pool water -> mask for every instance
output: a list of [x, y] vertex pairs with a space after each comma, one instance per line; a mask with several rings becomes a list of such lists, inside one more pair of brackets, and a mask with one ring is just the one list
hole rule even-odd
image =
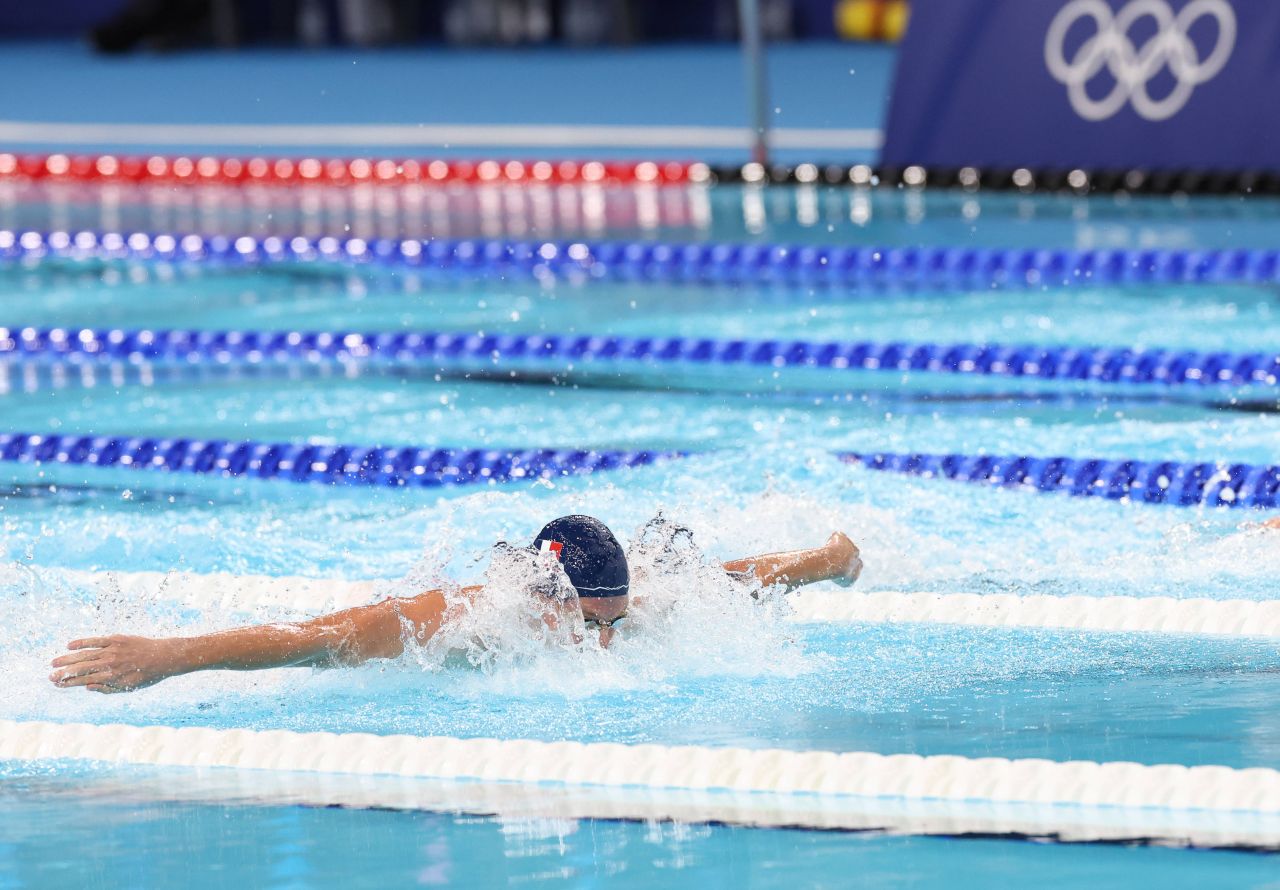
[[[0, 718], [514, 738], [1277, 767], [1280, 729], [1272, 692], [1280, 655], [1274, 641], [903, 625], [792, 624], [784, 602], [756, 606], [689, 567], [666, 579], [682, 595], [672, 614], [642, 610], [613, 651], [531, 649], [509, 626], [481, 668], [461, 666], [428, 649], [356, 670], [191, 675], [127, 696], [95, 696], [47, 684], [47, 662], [68, 638], [111, 632], [188, 633], [296, 615], [274, 608], [210, 614], [170, 600], [140, 601], [64, 570], [188, 571], [388, 579], [389, 591], [411, 593], [440, 578], [481, 579], [493, 541], [526, 539], [549, 518], [572, 511], [601, 515], [628, 545], [659, 512], [688, 526], [707, 561], [817, 544], [841, 528], [864, 548], [863, 589], [1273, 599], [1280, 595], [1280, 534], [1257, 528], [1258, 514], [1086, 500], [876, 473], [838, 461], [834, 451], [913, 451], [1275, 463], [1275, 402], [1213, 388], [978, 385], [951, 376], [897, 371], [795, 375], [764, 368], [557, 369], [510, 378], [334, 368], [34, 370], [15, 365], [0, 371], [0, 431], [482, 448], [661, 449], [689, 454], [648, 467], [552, 481], [406, 491], [63, 466], [0, 465], [0, 659], [11, 680], [0, 692]], [[167, 884], [194, 866], [205, 883], [306, 886], [355, 868], [371, 882], [745, 886], [949, 883], [1260, 885], [1274, 880], [1275, 858], [1256, 854], [583, 820], [526, 820], [183, 799], [181, 770], [148, 783], [174, 793], [130, 797], [126, 774], [68, 764], [0, 769], [0, 885]], [[550, 287], [522, 281], [421, 285], [357, 274], [46, 263], [0, 268], [4, 326], [569, 333], [1273, 350], [1277, 293], [1266, 287], [1075, 288], [1068, 291], [885, 294], [604, 284]], [[892, 244], [1269, 246], [1277, 203], [876, 194], [818, 191], [817, 225], [802, 191], [724, 188], [702, 194], [688, 224], [606, 227], [603, 235]], [[0, 225], [104, 228], [100, 199], [9, 198]], [[226, 229], [239, 210], [213, 207], [191, 226], [142, 201], [137, 228]], [[422, 233], [399, 217], [386, 224], [399, 233]]]
[[[1088, 848], [995, 839], [949, 839], [658, 823], [487, 818], [433, 813], [183, 802], [127, 797], [127, 790], [79, 789], [67, 781], [29, 778], [0, 790], [0, 878], [17, 886], [94, 886], [106, 882], [138, 887], [199, 886], [303, 887], [327, 885], [342, 875], [358, 874], [367, 886], [578, 886], [643, 887], [681, 885], [718, 888], [763, 887], [793, 884], [809, 887], [910, 887], [940, 885], [959, 888], [1026, 885], [1042, 887], [1129, 886], [1154, 881], [1171, 888], [1221, 885], [1226, 874], [1234, 886], [1265, 886], [1274, 879], [1274, 857], [1242, 852], [1096, 846]], [[218, 838], [192, 859], [192, 838]], [[957, 870], [957, 850], [963, 850], [965, 866]], [[64, 854], [69, 846], [79, 854], [71, 861]]]

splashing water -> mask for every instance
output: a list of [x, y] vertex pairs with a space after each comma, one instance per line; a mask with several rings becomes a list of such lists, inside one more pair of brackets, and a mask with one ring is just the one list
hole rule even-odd
[[[604, 484], [584, 491], [561, 487], [530, 503], [529, 495], [498, 491], [480, 492], [439, 508], [411, 511], [399, 517], [359, 516], [347, 521], [361, 538], [378, 532], [382, 545], [354, 550], [355, 576], [387, 561], [387, 548], [412, 527], [418, 540], [417, 559], [399, 581], [379, 586], [384, 594], [409, 597], [431, 588], [445, 589], [455, 606], [466, 600], [456, 579], [475, 577], [476, 559], [458, 560], [490, 534], [509, 535], [537, 524], [548, 514], [595, 509], [621, 531], [636, 522], [629, 559], [634, 575], [632, 608], [609, 652], [600, 649], [597, 632], [584, 627], [575, 603], [569, 614], [576, 619], [551, 629], [543, 620], [543, 606], [529, 594], [534, 554], [516, 548], [479, 550], [487, 566], [482, 594], [467, 601], [457, 620], [427, 646], [412, 646], [397, 663], [377, 662], [358, 670], [325, 672], [295, 670], [248, 674], [222, 672], [175, 678], [130, 695], [106, 697], [55, 689], [47, 683], [48, 663], [73, 638], [119, 633], [155, 636], [195, 635], [238, 625], [300, 619], [296, 610], [264, 606], [231, 613], [190, 608], [175, 600], [141, 600], [112, 587], [109, 580], [88, 585], [61, 570], [30, 565], [26, 558], [0, 563], [0, 619], [11, 632], [0, 644], [0, 660], [12, 682], [0, 694], [0, 715], [99, 720], [174, 714], [239, 697], [250, 713], [274, 697], [353, 690], [374, 702], [382, 676], [402, 693], [406, 685], [448, 688], [450, 695], [473, 700], [506, 695], [580, 698], [613, 690], [678, 689], [687, 681], [718, 676], [793, 676], [814, 666], [795, 640], [795, 629], [780, 622], [781, 602], [751, 599], [752, 588], [730, 578], [694, 544], [691, 533], [658, 534], [680, 526], [667, 520], [644, 523], [629, 492]], [[700, 511], [686, 509], [684, 498], [674, 498], [679, 514], [691, 512], [705, 529]], [[171, 555], [185, 552], [178, 543], [168, 550]], [[726, 556], [744, 555], [736, 544]], [[138, 567], [161, 568], [151, 559]]]
[[454, 617], [426, 644], [410, 647], [409, 657], [426, 670], [435, 671], [463, 662], [480, 669], [481, 678], [462, 679], [486, 691], [512, 695], [553, 693], [577, 698], [605, 690], [646, 687], [673, 682], [677, 676], [796, 674], [805, 669], [804, 654], [780, 620], [785, 605], [779, 596], [760, 596], [759, 584], [735, 579], [698, 549], [688, 529], [660, 515], [639, 529], [628, 549], [632, 601], [623, 631], [606, 652], [599, 644], [598, 631], [585, 628], [576, 595], [558, 563], [530, 550], [502, 545], [493, 549], [482, 588], [475, 595], [453, 585], [445, 594]]
[[[394, 508], [335, 497], [219, 508], [196, 524], [160, 508], [120, 508], [98, 515], [56, 510], [15, 518], [0, 567], [0, 667], [11, 682], [0, 688], [0, 717], [404, 732], [648, 739], [692, 731], [739, 742], [760, 736], [764, 719], [826, 720], [831, 708], [851, 716], [893, 711], [979, 683], [1034, 683], [1120, 664], [1118, 653], [1165, 664], [1164, 643], [1079, 641], [1049, 635], [1019, 656], [1011, 643], [949, 628], [808, 628], [783, 622], [785, 603], [726, 575], [708, 554], [725, 559], [814, 545], [836, 528], [848, 531], [868, 557], [860, 589], [917, 589], [1233, 597], [1274, 595], [1280, 534], [1238, 528], [1242, 515], [1139, 508], [900, 478], [845, 467], [824, 456], [802, 455], [791, 470], [769, 473], [735, 455], [722, 453], [639, 471], [619, 485], [604, 478], [515, 490], [494, 488], [428, 504], [401, 499]], [[85, 568], [162, 569], [181, 565], [195, 570], [353, 577], [402, 576], [379, 590], [402, 597], [437, 587], [459, 597], [459, 586], [485, 571], [482, 605], [431, 647], [412, 647], [402, 659], [341, 671], [216, 672], [181, 677], [129, 695], [105, 696], [56, 689], [47, 682], [48, 662], [72, 638], [102, 634], [191, 635], [243, 624], [303, 618], [295, 609], [261, 608], [232, 614], [128, 597], [107, 586], [68, 582], [66, 574], [34, 565], [26, 550], [46, 525], [59, 543], [34, 559]], [[600, 650], [593, 632], [576, 624], [567, 636], [544, 627], [519, 572], [492, 557], [494, 539], [519, 540], [557, 514], [588, 512], [606, 519], [627, 547], [635, 603], [609, 651]], [[105, 534], [130, 546], [103, 546]]]
[[[501, 543], [491, 549], [483, 584], [478, 588], [463, 588], [452, 582], [444, 587], [448, 617], [438, 632], [423, 644], [410, 646], [409, 651], [420, 666], [435, 671], [459, 660], [490, 673], [500, 668], [522, 666], [535, 661], [545, 653], [576, 650], [586, 639], [577, 594], [557, 561], [549, 555]], [[412, 628], [406, 628], [406, 640], [413, 644]]]

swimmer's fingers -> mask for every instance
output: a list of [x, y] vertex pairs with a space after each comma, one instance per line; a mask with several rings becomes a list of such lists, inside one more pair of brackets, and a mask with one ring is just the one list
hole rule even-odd
[[101, 650], [93, 649], [88, 649], [69, 653], [59, 656], [51, 661], [51, 666], [57, 668], [94, 660], [100, 658], [103, 654]]
[[115, 693], [128, 692], [138, 688], [139, 684], [135, 681], [131, 682], [124, 679], [120, 671], [111, 666], [101, 666], [77, 675], [70, 676], [60, 680], [55, 680], [55, 684], [60, 688], [68, 688], [83, 686], [89, 691], [104, 693]]
[[53, 673], [50, 678], [55, 685], [62, 687], [84, 686], [93, 683], [101, 683], [115, 678], [115, 670], [111, 665], [95, 662], [89, 662], [61, 669]]
[[834, 571], [830, 579], [840, 586], [847, 587], [851, 586], [858, 580], [863, 568], [860, 548], [843, 532], [834, 532], [829, 538], [826, 546], [828, 552], [835, 561]]
[[105, 648], [119, 641], [121, 638], [117, 636], [108, 636], [106, 637], [92, 637], [73, 640], [66, 645], [68, 649], [73, 650], [91, 648]]

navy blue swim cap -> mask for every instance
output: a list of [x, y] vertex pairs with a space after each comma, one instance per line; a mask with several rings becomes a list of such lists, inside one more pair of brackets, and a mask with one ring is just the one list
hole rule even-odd
[[583, 515], [572, 515], [555, 519], [539, 532], [534, 542], [534, 549], [556, 553], [570, 581], [581, 597], [603, 597], [626, 596], [629, 590], [629, 573], [624, 551], [608, 527], [595, 518]]

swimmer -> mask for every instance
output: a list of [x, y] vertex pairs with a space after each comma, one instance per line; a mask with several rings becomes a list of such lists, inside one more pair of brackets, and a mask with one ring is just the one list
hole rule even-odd
[[[483, 594], [483, 587], [472, 585], [451, 602], [440, 588], [409, 598], [395, 598], [299, 622], [246, 627], [191, 637], [157, 638], [117, 635], [79, 639], [68, 643], [69, 652], [52, 660], [51, 682], [60, 687], [82, 687], [98, 693], [120, 693], [150, 686], [170, 677], [203, 670], [255, 670], [294, 666], [329, 667], [357, 665], [372, 659], [389, 659], [402, 655], [408, 633], [421, 645], [467, 607], [467, 601]], [[585, 516], [565, 516], [546, 525], [529, 548], [517, 548], [529, 557], [529, 568], [545, 577], [535, 578], [531, 595], [541, 597], [542, 619], [551, 629], [581, 618], [587, 627], [598, 629], [600, 645], [607, 649], [630, 604], [630, 574], [624, 551], [610, 530], [601, 521]], [[764, 587], [779, 585], [789, 591], [824, 580], [851, 586], [863, 569], [858, 547], [844, 534], [836, 532], [821, 547], [745, 558], [722, 563], [726, 572], [745, 579], [754, 578]]]

